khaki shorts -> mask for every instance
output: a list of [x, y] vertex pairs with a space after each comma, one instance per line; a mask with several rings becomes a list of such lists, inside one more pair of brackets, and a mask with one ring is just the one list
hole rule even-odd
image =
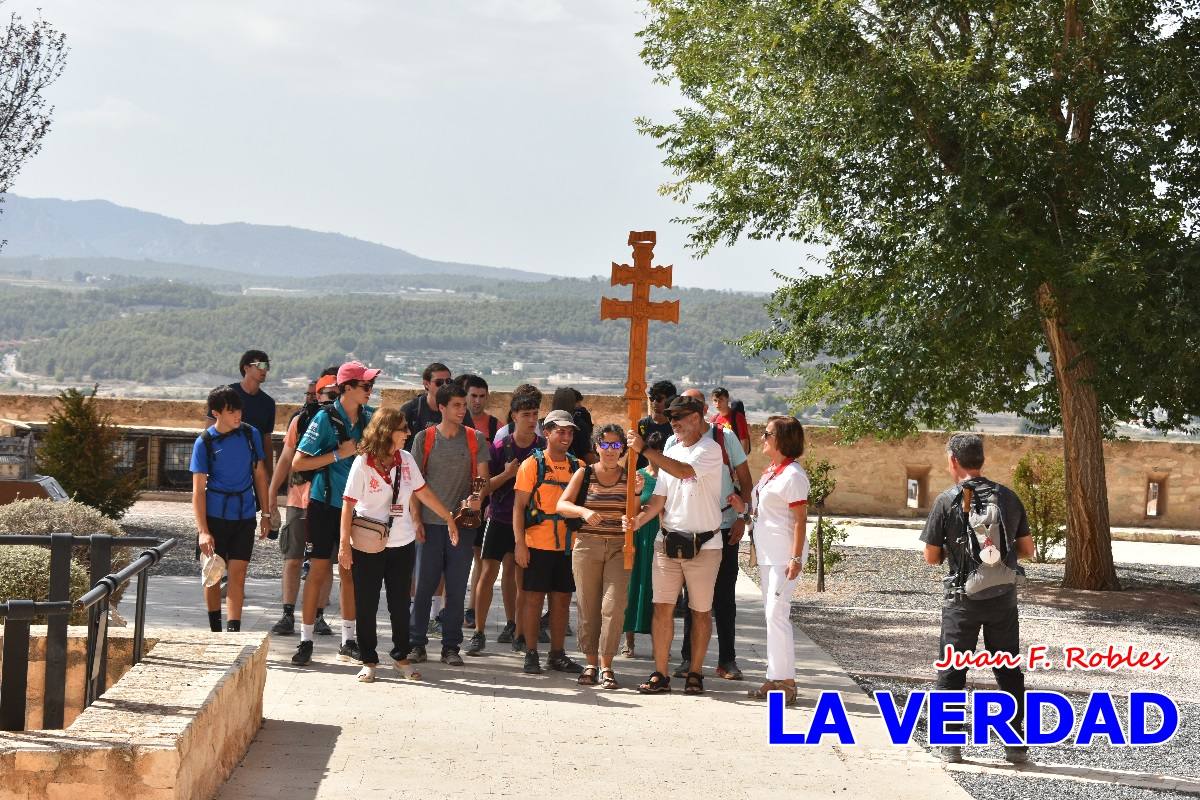
[[298, 560], [303, 558], [306, 545], [306, 530], [305, 509], [287, 506], [285, 520], [280, 530], [279, 539], [279, 546], [284, 560]]
[[702, 549], [693, 559], [667, 558], [662, 540], [655, 542], [652, 574], [653, 604], [674, 604], [683, 588], [687, 585], [689, 608], [694, 611], [704, 613], [712, 610], [715, 583], [722, 557], [722, 548]]

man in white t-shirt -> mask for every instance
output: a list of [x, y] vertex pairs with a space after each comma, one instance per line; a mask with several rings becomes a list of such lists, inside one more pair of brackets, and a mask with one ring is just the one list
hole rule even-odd
[[660, 472], [650, 503], [633, 519], [623, 518], [626, 528], [636, 530], [662, 513], [661, 531], [656, 541], [652, 578], [654, 608], [652, 630], [655, 670], [638, 691], [653, 694], [670, 691], [670, 679], [666, 673], [674, 630], [673, 607], [680, 592], [686, 585], [692, 618], [691, 659], [684, 690], [688, 694], [703, 693], [703, 661], [712, 632], [712, 606], [715, 583], [722, 556], [721, 522], [723, 461], [719, 444], [703, 434], [709, 427], [703, 416], [704, 404], [689, 396], [675, 397], [666, 410], [677, 442], [662, 453], [647, 449], [642, 438], [632, 431], [628, 434], [628, 446], [635, 456], [642, 453]]

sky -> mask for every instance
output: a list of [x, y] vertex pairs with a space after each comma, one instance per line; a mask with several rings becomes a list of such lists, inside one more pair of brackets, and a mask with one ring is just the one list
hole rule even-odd
[[687, 229], [669, 220], [691, 212], [656, 191], [670, 176], [652, 139], [637, 134], [633, 119], [642, 115], [664, 122], [682, 101], [676, 89], [655, 84], [638, 54], [644, 12], [640, 0], [373, 0], [201, 0], [1, 0], [0, 12], [44, 17], [68, 37], [67, 71], [47, 94], [56, 111], [41, 153], [25, 166], [11, 189], [22, 196], [105, 200], [198, 223], [251, 222], [338, 232], [437, 259], [517, 268], [568, 276], [608, 275], [610, 261], [629, 262], [628, 230], [658, 230], [657, 264], [674, 263], [676, 285], [768, 292], [779, 284], [772, 271], [794, 274], [811, 262], [809, 248], [790, 242], [742, 242], [698, 260], [685, 248]]

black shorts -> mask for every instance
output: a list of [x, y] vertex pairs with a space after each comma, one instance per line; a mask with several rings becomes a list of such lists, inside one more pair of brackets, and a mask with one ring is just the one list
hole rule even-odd
[[474, 548], [479, 550], [483, 546], [486, 523], [478, 527], [475, 530]]
[[341, 508], [329, 505], [316, 500], [310, 500], [306, 516], [307, 540], [311, 547], [309, 558], [330, 560], [336, 551], [340, 540], [340, 530]]
[[483, 542], [482, 558], [500, 561], [507, 555], [514, 553], [515, 549], [515, 540], [513, 528], [511, 525], [489, 519], [486, 524], [485, 529], [486, 533]]
[[256, 519], [238, 520], [229, 520], [208, 516], [206, 518], [208, 529], [214, 540], [214, 552], [227, 562], [231, 560], [249, 561], [252, 555], [256, 525]]
[[530, 548], [529, 565], [523, 571], [523, 591], [546, 593], [554, 592], [571, 594], [575, 591], [575, 585], [571, 558], [565, 551], [545, 550]]

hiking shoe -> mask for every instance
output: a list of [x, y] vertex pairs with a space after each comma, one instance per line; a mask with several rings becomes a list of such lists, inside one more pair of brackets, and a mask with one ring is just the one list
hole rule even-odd
[[961, 746], [946, 746], [937, 748], [939, 756], [944, 763], [962, 763], [962, 750]]
[[543, 670], [541, 666], [538, 651], [534, 650], [527, 650], [524, 657], [523, 672], [527, 674], [542, 674]]
[[463, 666], [464, 663], [462, 658], [457, 649], [448, 649], [443, 651], [440, 659], [442, 663], [451, 666]]
[[539, 634], [538, 639], [539, 643], [548, 643], [551, 641], [547, 627], [541, 627], [539, 630]]
[[361, 662], [361, 655], [356, 640], [351, 640], [344, 643], [339, 649], [337, 659], [346, 663]]
[[473, 628], [476, 626], [476, 614], [474, 609], [467, 609], [464, 615], [464, 627]]
[[294, 615], [284, 613], [279, 620], [271, 629], [271, 633], [277, 635], [294, 635], [295, 631], [295, 622]]
[[304, 666], [311, 662], [314, 644], [311, 640], [307, 641], [301, 641], [295, 653], [290, 660], [292, 664], [298, 666]]
[[1028, 746], [1005, 746], [1005, 753], [1004, 757], [1007, 762], [1014, 764], [1023, 764], [1028, 762], [1029, 758]]
[[426, 646], [413, 646], [410, 652], [409, 657], [410, 662], [415, 663], [422, 663], [427, 661], [427, 655]]
[[481, 656], [485, 648], [486, 640], [484, 633], [481, 631], [475, 631], [469, 642], [466, 652], [467, 656]]
[[430, 622], [428, 628], [430, 634], [436, 634], [440, 636], [442, 633], [442, 612], [439, 612]]
[[672, 677], [681, 678], [686, 678], [691, 671], [690, 663], [690, 659], [685, 659], [680, 662], [679, 667], [672, 673]]
[[547, 665], [552, 670], [573, 674], [581, 674], [583, 671], [583, 667], [566, 655], [565, 651], [558, 651], [556, 652], [551, 652], [548, 658]]
[[519, 653], [524, 653], [527, 649], [524, 636], [518, 636], [512, 640], [511, 645], [513, 651]]
[[508, 621], [499, 634], [496, 639], [496, 643], [512, 643], [515, 632], [515, 621]]
[[314, 634], [326, 636], [333, 635], [333, 631], [325, 619], [323, 614], [321, 614], [316, 617], [314, 624]]

